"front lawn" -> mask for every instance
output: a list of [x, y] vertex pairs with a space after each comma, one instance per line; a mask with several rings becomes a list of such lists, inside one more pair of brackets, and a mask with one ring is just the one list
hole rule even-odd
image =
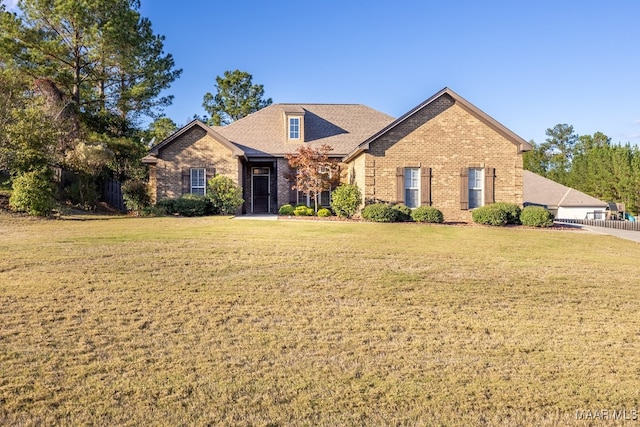
[[[0, 425], [494, 425], [589, 425], [587, 410], [639, 410], [640, 314], [637, 276], [640, 244], [579, 231], [307, 221], [239, 221], [218, 217], [188, 218], [124, 218], [77, 221], [43, 220], [3, 215], [0, 224]], [[607, 425], [623, 424], [622, 420], [608, 420]]]

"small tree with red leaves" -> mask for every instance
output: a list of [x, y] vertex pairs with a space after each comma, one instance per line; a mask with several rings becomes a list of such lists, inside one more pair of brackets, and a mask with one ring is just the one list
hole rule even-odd
[[291, 188], [301, 192], [314, 200], [314, 207], [317, 214], [320, 194], [324, 191], [330, 190], [332, 184], [335, 180], [339, 179], [338, 166], [336, 162], [329, 159], [329, 154], [332, 150], [331, 146], [324, 144], [322, 146], [315, 148], [306, 145], [302, 145], [293, 153], [285, 155], [293, 172], [285, 175], [292, 184]]

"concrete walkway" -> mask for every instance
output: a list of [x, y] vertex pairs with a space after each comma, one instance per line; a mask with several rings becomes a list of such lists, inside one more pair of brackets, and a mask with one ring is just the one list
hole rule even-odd
[[603, 227], [590, 226], [578, 224], [574, 224], [562, 223], [571, 226], [575, 226], [587, 231], [598, 234], [609, 235], [620, 238], [633, 241], [640, 243], [640, 231], [631, 231], [611, 228]]

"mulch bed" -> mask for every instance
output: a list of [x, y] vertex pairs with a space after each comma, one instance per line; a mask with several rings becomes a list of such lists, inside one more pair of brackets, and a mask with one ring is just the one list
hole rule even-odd
[[0, 210], [10, 210], [9, 203], [9, 195], [4, 193], [0, 193]]
[[[334, 216], [327, 217], [307, 216], [283, 215], [278, 215], [278, 220], [311, 221], [319, 221], [350, 222], [357, 223], [368, 222], [358, 218], [351, 218], [351, 219]], [[554, 223], [552, 227], [544, 228], [534, 227], [530, 227], [519, 225], [508, 225], [504, 228], [535, 229], [567, 231], [584, 231], [582, 228], [574, 225]], [[439, 224], [430, 224], [428, 225], [441, 226], [476, 227], [493, 227], [491, 226], [486, 226], [473, 223], [461, 222], [446, 222]], [[403, 222], [395, 224], [416, 225], [421, 224], [414, 222]]]

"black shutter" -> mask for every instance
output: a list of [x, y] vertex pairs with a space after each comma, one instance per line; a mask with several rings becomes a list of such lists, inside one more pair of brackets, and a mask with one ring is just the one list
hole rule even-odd
[[491, 204], [495, 202], [495, 193], [494, 189], [495, 185], [495, 168], [487, 167], [484, 172], [485, 172], [484, 193], [484, 204], [486, 205]]
[[404, 186], [404, 168], [402, 167], [397, 167], [396, 174], [396, 202], [399, 203], [404, 203], [404, 199], [405, 199], [404, 195], [405, 191]]
[[182, 190], [182, 194], [189, 194], [190, 192], [190, 169], [183, 169], [182, 172], [181, 178]]
[[460, 175], [460, 210], [468, 210], [469, 191], [468, 186], [468, 168], [461, 168]]
[[431, 206], [432, 202], [431, 197], [431, 168], [422, 167], [421, 170], [421, 179], [420, 183], [421, 187], [420, 192], [420, 206]]

